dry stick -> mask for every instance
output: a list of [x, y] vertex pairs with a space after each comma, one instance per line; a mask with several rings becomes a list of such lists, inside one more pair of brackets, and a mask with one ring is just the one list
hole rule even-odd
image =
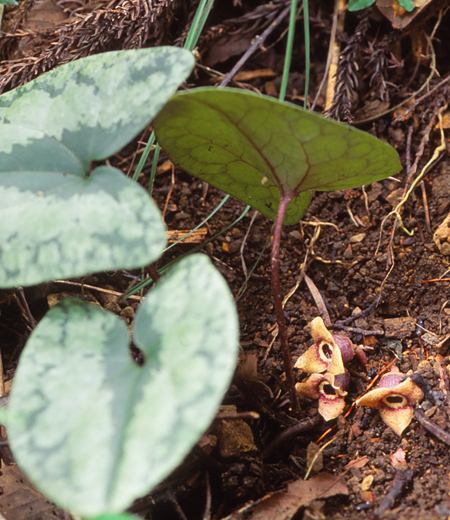
[[317, 415], [311, 419], [298, 423], [292, 426], [287, 428], [280, 434], [269, 444], [266, 446], [261, 455], [263, 459], [269, 458], [275, 451], [288, 442], [302, 433], [311, 429], [317, 425], [321, 420], [321, 415]]
[[211, 520], [212, 515], [211, 514], [212, 498], [210, 480], [209, 475], [206, 471], [205, 479], [206, 483], [206, 495], [205, 508], [203, 516], [203, 520]]
[[181, 520], [188, 520], [184, 512], [179, 503], [175, 494], [171, 488], [167, 487], [166, 493], [170, 503], [173, 505], [176, 512]]
[[252, 215], [251, 220], [245, 235], [242, 242], [239, 253], [240, 251], [241, 262], [245, 278], [249, 277], [248, 276], [248, 272], [243, 253], [250, 231], [255, 221], [257, 216], [259, 215], [259, 211], [255, 210]]
[[[405, 187], [402, 202], [404, 199], [405, 203], [410, 192], [407, 187], [409, 184], [411, 179], [416, 172], [420, 161], [424, 152], [426, 143], [428, 143], [430, 133], [434, 125], [435, 117], [438, 116], [438, 110], [435, 110], [424, 132], [416, 154], [416, 157], [414, 163], [411, 168], [410, 160], [410, 156], [408, 156], [408, 152], [410, 153], [411, 138], [407, 140], [407, 153], [406, 157], [407, 163]], [[392, 270], [395, 264], [394, 257], [394, 251], [393, 246], [395, 234], [398, 225], [407, 233], [411, 235], [402, 225], [401, 221], [397, 220], [394, 224], [392, 228], [389, 243], [387, 248], [388, 252], [388, 256], [386, 262], [386, 268], [390, 270], [382, 285], [384, 285]], [[410, 131], [408, 132], [408, 139], [412, 133], [412, 127], [410, 127]], [[384, 222], [389, 216], [389, 215], [382, 221], [381, 230], [382, 230]], [[425, 174], [423, 169], [421, 175]], [[395, 209], [391, 214], [395, 213]], [[427, 213], [427, 208], [424, 209]], [[397, 217], [400, 216], [398, 212]], [[430, 235], [431, 233], [431, 226], [430, 228]]]
[[168, 195], [167, 196], [164, 208], [162, 214], [162, 218], [165, 223], [165, 217], [169, 204], [175, 183], [175, 166], [173, 162], [171, 165], [171, 183]]
[[[54, 283], [59, 283], [79, 287], [81, 290], [86, 289], [94, 290], [102, 293], [109, 294], [120, 297], [122, 297], [127, 293], [123, 293], [94, 286], [82, 283], [68, 281], [66, 280], [54, 280]], [[134, 295], [131, 295], [126, 298], [131, 300], [141, 301], [143, 297]]]
[[428, 418], [424, 412], [419, 408], [415, 408], [415, 414], [416, 418], [422, 426], [440, 440], [446, 444], [450, 446], [450, 433], [446, 431], [441, 428]]
[[[381, 239], [384, 226], [385, 223], [390, 216], [394, 216], [397, 218], [397, 222], [400, 227], [408, 236], [412, 236], [413, 232], [408, 231], [405, 227], [400, 213], [401, 208], [407, 201], [409, 197], [416, 187], [433, 164], [439, 158], [440, 154], [446, 150], [445, 136], [444, 136], [442, 116], [443, 111], [447, 109], [447, 104], [440, 108], [438, 114], [441, 139], [441, 144], [435, 149], [431, 158], [423, 168], [421, 172], [414, 180], [401, 200], [397, 205], [383, 220], [381, 224], [379, 242], [375, 254], [377, 254], [381, 243]], [[392, 260], [392, 265], [390, 270], [383, 283], [384, 284], [393, 268], [394, 263]]]
[[406, 164], [406, 179], [410, 179], [411, 177], [411, 151], [412, 137], [414, 129], [413, 125], [409, 125], [406, 144], [405, 162]]
[[430, 218], [428, 203], [427, 199], [427, 195], [424, 181], [421, 181], [420, 185], [422, 193], [423, 203], [425, 214], [425, 218], [427, 229], [430, 235], [432, 234]]
[[[336, 74], [338, 66], [340, 53], [340, 43], [336, 41], [336, 32], [338, 28], [341, 34], [344, 32], [344, 27], [346, 8], [346, 0], [335, 0], [335, 5], [333, 19], [332, 31], [330, 39], [330, 50], [327, 59], [327, 67], [328, 65], [328, 59], [330, 62], [329, 67], [325, 109], [326, 111], [329, 110], [332, 104], [334, 96], [336, 83], [337, 79]], [[322, 83], [319, 90], [320, 93], [322, 86]]]
[[435, 119], [437, 115], [438, 109], [432, 115], [428, 124], [422, 134], [422, 138], [418, 148], [415, 155], [415, 160], [412, 166], [407, 171], [407, 175], [405, 183], [405, 194], [406, 192], [406, 187], [409, 183], [411, 179], [415, 174], [418, 168], [418, 164], [422, 157], [425, 149], [425, 146], [428, 142], [431, 131], [435, 125]]
[[286, 7], [280, 14], [264, 31], [261, 35], [255, 37], [251, 45], [220, 84], [219, 88], [225, 87], [232, 79], [250, 57], [264, 42], [265, 40], [270, 34], [281, 22], [290, 12], [291, 6]]
[[295, 383], [292, 359], [288, 343], [286, 322], [285, 320], [281, 295], [279, 272], [279, 254], [281, 234], [283, 222], [287, 207], [294, 194], [288, 193], [281, 196], [276, 219], [273, 238], [271, 260], [271, 271], [272, 287], [275, 311], [280, 335], [281, 349], [290, 399], [293, 411], [295, 415], [299, 414], [300, 408], [297, 394], [295, 390]]
[[324, 300], [319, 290], [311, 278], [310, 279], [305, 272], [304, 277], [307, 286], [312, 296], [321, 316], [323, 319], [326, 327], [330, 327], [332, 323]]
[[330, 37], [330, 41], [326, 64], [324, 74], [310, 109], [313, 112], [325, 83], [328, 78], [332, 77], [330, 69], [331, 61], [332, 63], [333, 49], [335, 48], [336, 38], [336, 33], [338, 21], [338, 7], [340, 0], [335, 0], [333, 15], [332, 25]]
[[18, 287], [17, 290], [18, 295], [19, 293], [19, 297], [25, 310], [25, 314], [27, 317], [31, 330], [32, 330], [37, 327], [37, 322], [33, 315], [32, 314], [27, 301], [24, 291], [22, 287]]
[[374, 513], [375, 517], [379, 517], [386, 511], [390, 509], [393, 505], [395, 501], [402, 491], [405, 486], [412, 480], [415, 475], [417, 471], [414, 467], [413, 469], [403, 470], [397, 470], [393, 481], [390, 487], [388, 492], [384, 498], [380, 505]]

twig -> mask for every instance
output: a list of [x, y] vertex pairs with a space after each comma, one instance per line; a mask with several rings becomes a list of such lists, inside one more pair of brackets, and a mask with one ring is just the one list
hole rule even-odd
[[425, 414], [420, 408], [415, 408], [415, 415], [420, 424], [431, 433], [440, 440], [446, 444], [450, 446], [450, 433], [446, 431], [441, 428], [428, 418]]
[[167, 497], [174, 507], [178, 515], [181, 520], [188, 520], [177, 499], [176, 496], [170, 487], [168, 487], [166, 493], [167, 493]]
[[165, 223], [165, 217], [168, 207], [175, 183], [175, 166], [172, 162], [171, 167], [171, 183], [168, 195], [167, 196], [166, 200], [162, 214], [162, 218]]
[[206, 484], [206, 493], [205, 508], [203, 516], [203, 520], [211, 520], [211, 514], [212, 498], [210, 480], [209, 475], [207, 472], [205, 476]]
[[274, 439], [271, 443], [266, 446], [261, 455], [264, 460], [272, 456], [274, 452], [278, 450], [281, 446], [286, 444], [299, 435], [315, 427], [321, 420], [320, 414], [318, 414], [311, 419], [298, 423], [292, 426], [287, 428]]
[[252, 411], [247, 411], [249, 412], [237, 412], [233, 414], [227, 413], [220, 414], [220, 413], [215, 416], [214, 421], [231, 420], [250, 420], [259, 419], [260, 415], [256, 412]]
[[343, 326], [347, 325], [357, 319], [365, 317], [375, 310], [379, 303], [381, 299], [381, 296], [378, 296], [372, 304], [371, 304], [365, 309], [360, 312], [353, 315], [343, 320], [337, 320], [334, 324], [333, 326], [339, 328], [343, 327]]
[[395, 216], [399, 226], [408, 236], [412, 236], [414, 232], [411, 232], [405, 228], [400, 212], [401, 209], [408, 199], [411, 194], [430, 168], [438, 159], [441, 153], [446, 150], [445, 135], [444, 137], [442, 114], [447, 107], [447, 104], [440, 108], [438, 113], [441, 143], [434, 151], [432, 156], [423, 168], [421, 172], [412, 183], [406, 193], [397, 205], [383, 220], [380, 227], [380, 238], [376, 253], [377, 254], [381, 241], [382, 232], [386, 221], [391, 216]]
[[218, 88], [222, 88], [226, 86], [232, 79], [245, 63], [259, 47], [263, 44], [266, 39], [276, 27], [280, 24], [290, 11], [291, 7], [289, 6], [284, 9], [276, 19], [266, 28], [262, 34], [255, 37], [251, 45], [220, 84]]
[[257, 216], [259, 215], [259, 211], [255, 210], [252, 216], [248, 227], [240, 247], [240, 254], [243, 271], [245, 277], [248, 278], [248, 272], [243, 253], [250, 231], [255, 221]]
[[33, 315], [32, 314], [25, 295], [24, 291], [22, 287], [18, 287], [17, 290], [20, 299], [25, 311], [31, 330], [32, 330], [37, 327], [37, 322]]
[[447, 77], [442, 80], [434, 87], [425, 94], [419, 98], [400, 116], [393, 121], [393, 123], [403, 121], [419, 104], [445, 85], [450, 81], [450, 73]]
[[339, 59], [340, 50], [340, 46], [336, 39], [337, 28], [342, 33], [344, 29], [344, 21], [346, 9], [346, 4], [345, 0], [335, 0], [333, 14], [333, 18], [330, 38], [330, 42], [324, 74], [311, 107], [311, 111], [313, 112], [324, 85], [328, 78], [327, 94], [326, 99], [325, 110], [327, 110], [331, 105], [334, 92], [334, 87], [336, 82], [335, 75]]
[[386, 333], [382, 330], [376, 329], [371, 330], [367, 329], [363, 329], [358, 327], [351, 327], [342, 325], [338, 325], [334, 322], [333, 327], [334, 327], [344, 331], [367, 336], [384, 336], [385, 334]]
[[[103, 293], [109, 294], [120, 297], [124, 297], [125, 293], [123, 293], [94, 286], [87, 284], [75, 282], [64, 280], [55, 280], [54, 283], [59, 283], [79, 287], [81, 291], [83, 288], [97, 291]], [[143, 297], [134, 295], [130, 295], [125, 299], [131, 299], [141, 301]]]
[[380, 505], [374, 513], [375, 517], [380, 517], [383, 513], [391, 508], [397, 498], [401, 493], [405, 486], [407, 486], [413, 478], [418, 471], [414, 468], [413, 469], [403, 470], [397, 470], [393, 481], [386, 495]]
[[423, 204], [425, 213], [425, 218], [427, 229], [427, 230], [431, 236], [432, 233], [430, 219], [429, 209], [427, 199], [427, 195], [426, 191], [425, 184], [422, 180], [420, 183], [420, 185], [422, 193]]

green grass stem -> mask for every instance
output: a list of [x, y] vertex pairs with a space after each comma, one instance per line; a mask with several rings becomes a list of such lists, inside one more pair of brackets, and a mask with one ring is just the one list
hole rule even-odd
[[183, 48], [193, 51], [197, 43], [199, 38], [213, 5], [214, 0], [201, 0], [195, 15], [185, 43]]
[[[195, 15], [184, 46], [185, 49], [192, 51], [195, 47], [208, 17], [214, 2], [214, 0], [201, 0]], [[147, 160], [155, 140], [155, 134], [153, 131], [141, 156], [140, 160], [132, 178], [135, 182], [137, 180]], [[159, 156], [159, 148], [157, 144], [153, 158], [149, 187], [149, 193], [152, 194], [154, 178], [156, 170], [156, 166]]]
[[291, 4], [290, 17], [286, 50], [285, 57], [282, 79], [280, 90], [279, 99], [280, 101], [284, 101], [285, 99], [289, 75], [290, 69], [295, 32], [295, 25], [297, 10], [297, 0], [291, 0]]
[[309, 11], [308, 0], [303, 0], [303, 10], [304, 30], [305, 52], [305, 78], [304, 101], [304, 108], [306, 109], [308, 106], [309, 82], [310, 80], [310, 42], [309, 19]]

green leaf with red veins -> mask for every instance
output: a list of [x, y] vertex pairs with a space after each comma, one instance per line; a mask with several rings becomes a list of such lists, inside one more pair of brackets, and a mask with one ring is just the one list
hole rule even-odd
[[366, 133], [342, 123], [334, 121], [289, 103], [283, 103], [271, 98], [236, 89], [199, 88], [176, 94], [164, 107], [154, 121], [158, 140], [172, 161], [183, 169], [252, 206], [268, 217], [275, 220], [281, 194], [292, 197], [283, 223], [295, 224], [302, 216], [309, 203], [311, 190], [327, 191], [352, 188], [373, 182], [398, 173], [401, 168], [397, 152], [387, 144]]

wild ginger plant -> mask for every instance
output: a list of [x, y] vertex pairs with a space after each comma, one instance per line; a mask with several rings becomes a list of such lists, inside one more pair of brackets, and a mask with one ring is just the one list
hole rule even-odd
[[309, 204], [312, 190], [325, 191], [353, 188], [379, 180], [399, 172], [401, 167], [397, 152], [389, 145], [366, 133], [342, 123], [331, 120], [289, 103], [280, 102], [275, 99], [236, 89], [199, 88], [176, 94], [164, 107], [154, 121], [158, 141], [169, 157], [179, 167], [250, 205], [275, 222], [271, 258], [271, 280], [274, 304], [279, 330], [283, 358], [292, 406], [298, 412], [298, 405], [285, 319], [283, 311], [279, 273], [279, 253], [282, 224], [297, 224]]
[[[238, 342], [238, 317], [229, 287], [205, 255], [198, 255], [183, 259], [156, 283], [138, 308], [132, 329], [132, 339], [143, 355], [143, 364], [134, 363], [129, 353], [130, 331], [118, 316], [77, 299], [65, 299], [50, 310], [33, 331], [21, 355], [15, 376], [7, 412], [0, 413], [0, 421], [7, 423], [9, 441], [14, 457], [31, 481], [53, 501], [77, 516], [111, 519], [163, 480], [185, 457], [212, 420], [234, 372]], [[0, 97], [0, 287], [28, 286], [63, 277], [76, 277], [99, 271], [141, 267], [157, 260], [166, 244], [164, 224], [158, 209], [146, 191], [109, 164], [92, 165], [116, 153], [144, 129], [190, 72], [195, 62], [190, 51], [165, 47], [100, 54], [70, 63]]]

